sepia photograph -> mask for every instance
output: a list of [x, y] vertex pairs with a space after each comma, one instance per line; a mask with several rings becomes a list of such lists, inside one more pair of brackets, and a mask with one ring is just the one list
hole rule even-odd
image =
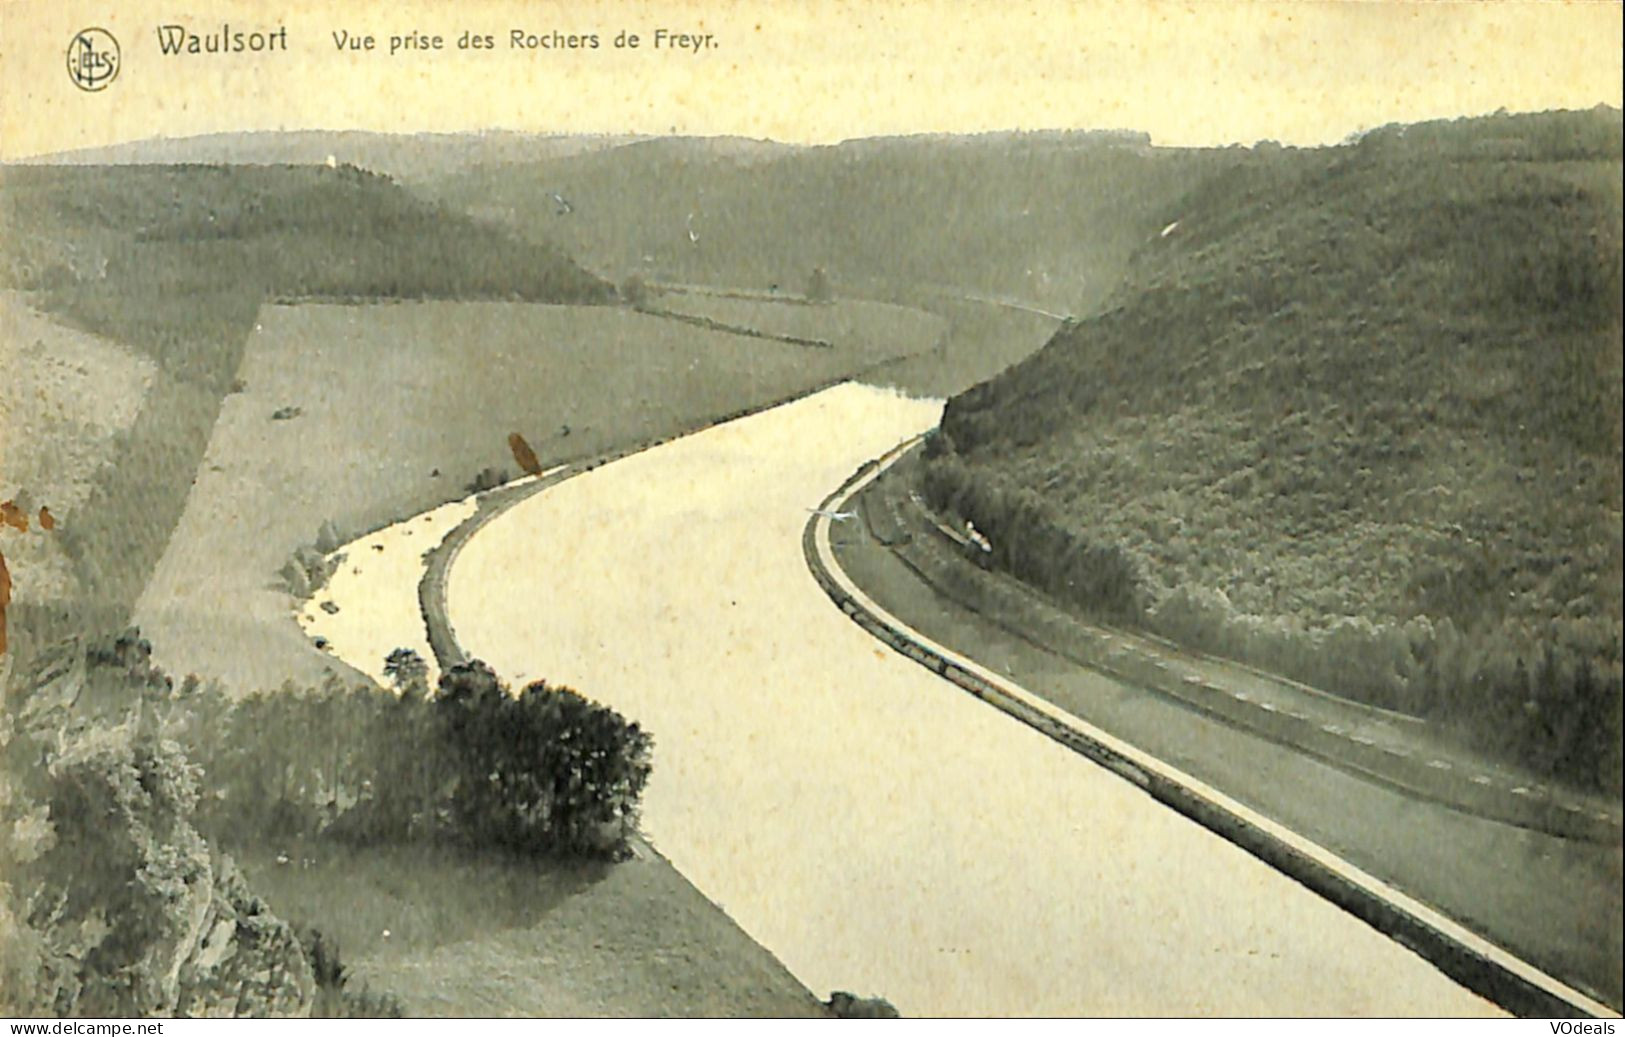
[[1625, 621], [1622, 12], [1619, 2], [814, 0], [482, 0], [456, 5], [345, 0], [0, 0], [0, 1016], [9, 1019], [1618, 1019], [1625, 1006]]

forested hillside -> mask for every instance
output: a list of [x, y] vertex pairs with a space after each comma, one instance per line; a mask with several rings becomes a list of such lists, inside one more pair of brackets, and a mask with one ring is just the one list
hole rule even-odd
[[636, 273], [652, 281], [682, 281], [803, 292], [815, 267], [825, 269], [837, 293], [881, 297], [891, 292], [940, 290], [1004, 297], [1069, 312], [1089, 312], [1121, 276], [1123, 260], [1151, 232], [1163, 207], [1209, 172], [1234, 166], [1246, 156], [1242, 150], [1152, 149], [1142, 135], [1072, 133], [886, 138], [815, 148], [729, 140], [651, 140], [544, 161], [490, 164], [416, 186], [428, 195], [541, 240], [555, 241], [595, 269], [621, 277]]
[[1255, 149], [1244, 163], [1212, 176], [1167, 209], [1165, 231], [1142, 245], [1103, 315], [1067, 328], [1028, 361], [950, 401], [924, 480], [934, 502], [977, 523], [1006, 567], [1080, 606], [1378, 704], [1438, 717], [1479, 743], [1580, 783], [1619, 789], [1621, 659], [1621, 115], [1615, 109], [1384, 128], [1347, 147], [1310, 151]]

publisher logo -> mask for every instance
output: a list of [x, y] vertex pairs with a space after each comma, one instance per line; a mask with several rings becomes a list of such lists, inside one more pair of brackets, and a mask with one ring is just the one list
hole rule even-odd
[[117, 77], [121, 64], [120, 48], [115, 38], [107, 30], [91, 27], [76, 33], [69, 42], [67, 53], [67, 67], [69, 75], [76, 86], [85, 91], [99, 91], [104, 89]]

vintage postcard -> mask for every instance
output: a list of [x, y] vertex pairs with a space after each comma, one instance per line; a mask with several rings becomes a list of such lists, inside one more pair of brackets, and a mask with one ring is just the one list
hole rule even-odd
[[1622, 981], [1621, 5], [1610, 3], [717, 0], [421, 3], [249, 0], [0, 0], [0, 1014], [17, 1018], [1050, 1017], [1618, 1017]]

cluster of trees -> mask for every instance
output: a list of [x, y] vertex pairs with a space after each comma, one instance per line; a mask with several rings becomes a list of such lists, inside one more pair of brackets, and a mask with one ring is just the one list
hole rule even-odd
[[956, 458], [939, 456], [925, 467], [922, 481], [927, 501], [940, 512], [968, 519], [989, 543], [991, 561], [1005, 571], [1087, 613], [1114, 623], [1139, 624], [1143, 619], [1149, 598], [1134, 559], [1117, 544], [1093, 542], [1064, 526], [1049, 503], [1039, 494], [1021, 487], [1010, 487], [972, 471]]
[[324, 587], [344, 561], [345, 555], [334, 553], [343, 541], [334, 524], [329, 519], [320, 526], [315, 543], [298, 547], [279, 571], [289, 592], [301, 601]]
[[396, 691], [332, 680], [317, 688], [288, 687], [223, 704], [209, 687], [182, 686], [173, 704], [180, 731], [208, 778], [203, 806], [207, 829], [233, 841], [266, 835], [327, 836], [362, 843], [432, 840], [530, 853], [615, 859], [623, 855], [636, 826], [638, 802], [650, 772], [651, 737], [636, 724], [566, 688], [535, 681], [515, 694], [479, 660], [451, 667], [430, 690], [427, 667], [415, 653], [401, 649], [385, 662]]
[[1621, 642], [1617, 627], [1604, 619], [1563, 617], [1540, 624], [1509, 622], [1459, 630], [1447, 620], [1430, 625], [1429, 635], [1415, 643], [1416, 681], [1428, 715], [1437, 717], [1478, 744], [1563, 781], [1619, 796], [1625, 777], [1621, 738], [1625, 728], [1625, 683], [1621, 662]]
[[1434, 719], [1477, 746], [1572, 785], [1619, 794], [1622, 780], [1622, 650], [1617, 625], [1600, 616], [1561, 616], [1538, 622], [1507, 616], [1485, 616], [1470, 625], [1418, 615], [1403, 619], [1371, 619], [1350, 615], [1314, 627], [1293, 615], [1260, 615], [1237, 608], [1222, 590], [1187, 581], [1167, 589], [1145, 579], [1133, 555], [1115, 543], [1092, 542], [1065, 526], [1048, 499], [1019, 485], [1010, 486], [936, 447], [920, 478], [928, 503], [943, 514], [972, 521], [991, 543], [993, 564], [1083, 613], [1111, 623], [1156, 634], [1193, 649], [1253, 665], [1357, 701]]
[[478, 660], [451, 668], [440, 679], [438, 693], [425, 703], [440, 743], [451, 747], [457, 763], [448, 802], [455, 836], [478, 845], [497, 845], [523, 851], [612, 856], [622, 854], [635, 827], [639, 797], [650, 773], [651, 739], [638, 725], [568, 689], [533, 681], [515, 696]]

